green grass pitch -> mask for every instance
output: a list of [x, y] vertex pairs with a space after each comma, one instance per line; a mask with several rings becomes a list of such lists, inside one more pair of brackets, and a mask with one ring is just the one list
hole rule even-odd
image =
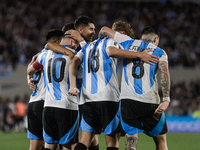
[[[200, 150], [200, 133], [168, 133], [167, 135], [168, 149], [171, 150]], [[0, 133], [0, 150], [9, 150], [13, 149], [18, 150], [28, 150], [29, 148], [29, 139], [28, 141], [26, 132], [15, 133], [11, 132], [13, 133]], [[155, 150], [155, 145], [152, 138], [149, 137], [142, 133], [140, 134], [139, 135], [139, 140], [137, 150]], [[106, 148], [104, 136], [102, 133], [99, 137], [99, 144], [100, 150], [106, 150]], [[120, 150], [124, 150], [124, 142], [125, 140], [123, 136], [120, 141]]]

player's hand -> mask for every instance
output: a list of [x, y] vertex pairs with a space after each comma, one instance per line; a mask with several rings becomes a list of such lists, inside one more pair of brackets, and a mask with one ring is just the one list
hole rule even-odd
[[155, 65], [152, 63], [158, 63], [159, 62], [158, 58], [159, 59], [158, 57], [147, 53], [152, 50], [148, 49], [146, 50], [145, 50], [142, 52], [141, 53], [140, 58], [142, 61], [152, 65]]
[[28, 85], [30, 89], [34, 91], [36, 89], [36, 85], [34, 83], [34, 78], [32, 78], [28, 80]]
[[80, 34], [78, 31], [74, 30], [69, 30], [65, 32], [65, 37], [73, 38], [73, 39], [78, 41], [79, 43], [83, 41], [84, 41], [84, 39]]
[[163, 101], [158, 107], [155, 111], [154, 115], [155, 114], [160, 114], [166, 110], [169, 104], [169, 102], [167, 101]]
[[48, 43], [44, 45], [46, 46], [43, 48], [47, 50], [48, 48], [48, 47]]
[[102, 28], [99, 32], [98, 37], [98, 39], [102, 39], [106, 37], [107, 35], [102, 33]]
[[77, 96], [78, 94], [79, 93], [80, 93], [78, 89], [79, 88], [73, 87], [71, 87], [68, 92], [68, 94], [72, 95], [73, 96]]

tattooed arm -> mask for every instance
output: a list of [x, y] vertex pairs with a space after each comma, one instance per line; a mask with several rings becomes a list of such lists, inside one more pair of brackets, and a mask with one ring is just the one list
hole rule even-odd
[[169, 96], [170, 90], [170, 77], [168, 67], [168, 63], [165, 61], [160, 61], [158, 64], [159, 70], [161, 71], [160, 75], [160, 79], [161, 87], [163, 95], [163, 101], [158, 107], [155, 111], [155, 114], [160, 114], [166, 110], [169, 104], [170, 100]]

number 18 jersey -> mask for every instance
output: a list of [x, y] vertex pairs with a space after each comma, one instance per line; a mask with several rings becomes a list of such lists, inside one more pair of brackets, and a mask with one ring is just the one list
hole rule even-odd
[[[158, 85], [156, 75], [157, 77], [158, 64], [154, 63], [153, 62], [154, 65], [147, 64], [140, 60], [130, 59], [123, 59], [123, 69], [121, 83], [121, 92], [120, 99], [131, 99], [147, 103], [159, 104], [160, 102], [160, 98], [158, 94]], [[150, 43], [148, 43], [144, 41], [131, 39], [129, 36], [123, 35], [117, 32], [116, 33], [114, 37], [114, 40], [120, 44], [124, 49], [128, 51], [141, 52], [145, 50], [146, 49], [150, 49], [152, 50], [148, 53], [159, 57], [159, 61], [164, 61], [168, 62], [167, 59], [167, 55], [164, 50]]]
[[117, 60], [118, 59], [109, 57], [106, 52], [107, 47], [111, 46], [119, 48], [119, 45], [111, 39], [108, 37], [103, 39], [99, 39], [87, 44], [86, 46], [82, 48], [82, 50], [78, 52], [76, 56], [83, 62], [82, 81], [82, 90], [80, 100], [80, 104], [82, 104], [86, 102], [109, 101], [113, 101], [118, 102], [119, 100], [119, 88], [117, 76]]

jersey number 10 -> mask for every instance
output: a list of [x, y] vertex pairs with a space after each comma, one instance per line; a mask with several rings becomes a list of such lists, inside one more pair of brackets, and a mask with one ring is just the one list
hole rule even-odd
[[[52, 77], [54, 81], [57, 82], [61, 82], [63, 80], [64, 76], [64, 72], [66, 63], [66, 59], [62, 58], [57, 58], [53, 60], [53, 65], [52, 63], [52, 59], [53, 58], [49, 59], [48, 63], [48, 67], [47, 71], [49, 83], [52, 83]], [[57, 77], [57, 67], [61, 68], [59, 70], [59, 74], [58, 72], [59, 77]]]

